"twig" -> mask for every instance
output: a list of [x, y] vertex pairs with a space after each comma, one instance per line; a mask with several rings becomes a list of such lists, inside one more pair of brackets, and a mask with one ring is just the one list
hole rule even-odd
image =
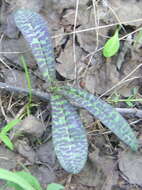
[[132, 74], [133, 76], [133, 72], [134, 74], [142, 65], [142, 63], [141, 63], [135, 68], [126, 76], [115, 85], [109, 89], [100, 96], [98, 97], [101, 98], [102, 97], [113, 90], [117, 87], [119, 86], [127, 80], [125, 79], [128, 79]]
[[[91, 31], [98, 29], [102, 29], [110, 27], [115, 26], [121, 23], [117, 22], [116, 23], [108, 24], [110, 25], [105, 25], [94, 27], [88, 28], [81, 30], [76, 30], [75, 32], [76, 34], [79, 33]], [[121, 24], [128, 24], [137, 22], [141, 22], [142, 20], [142, 18], [139, 19], [138, 19], [127, 21], [122, 21]], [[52, 36], [52, 38], [56, 38], [69, 35], [74, 34], [74, 31], [70, 32], [66, 32], [68, 33], [59, 34], [54, 36]]]
[[[30, 95], [28, 94], [30, 93], [28, 89], [24, 89], [19, 87], [15, 87], [11, 85], [1, 82], [0, 83], [0, 90], [5, 90], [11, 92], [17, 93], [21, 93], [26, 95]], [[43, 100], [49, 101], [50, 97], [50, 94], [42, 92], [32, 89], [32, 95], [36, 96]]]
[[120, 54], [119, 52], [118, 57], [116, 63], [117, 69], [120, 70], [122, 66], [123, 62], [124, 64], [125, 56], [126, 54], [131, 47], [132, 43], [131, 39], [132, 41], [132, 35], [129, 35], [124, 43], [123, 47], [121, 49]]
[[[4, 90], [14, 93], [12, 92], [17, 93], [21, 93], [26, 95], [30, 94], [29, 93], [28, 89], [25, 89], [17, 87], [12, 86], [2, 82], [0, 82], [0, 90]], [[122, 114], [132, 114], [137, 117], [140, 118], [142, 118], [142, 110], [134, 108], [116, 108], [116, 110]], [[36, 96], [45, 101], [49, 101], [50, 99], [50, 94], [48, 93], [46, 93], [32, 89], [32, 93], [35, 97]]]
[[116, 108], [116, 110], [120, 113], [125, 115], [126, 114], [132, 114], [137, 117], [140, 118], [142, 118], [142, 110], [134, 108]]
[[74, 25], [73, 32], [74, 30], [73, 37], [73, 53], [75, 68], [75, 82], [77, 85], [77, 76], [78, 78], [77, 73], [77, 68], [76, 53], [76, 44], [75, 40], [76, 36], [76, 30], [77, 20], [78, 14], [79, 4], [79, 0], [77, 0], [76, 3], [76, 8], [74, 21]]

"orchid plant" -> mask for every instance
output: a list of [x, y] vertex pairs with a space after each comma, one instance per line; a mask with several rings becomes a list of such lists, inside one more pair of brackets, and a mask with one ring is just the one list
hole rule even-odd
[[77, 103], [80, 107], [84, 108], [97, 118], [107, 127], [118, 137], [125, 143], [130, 146], [132, 150], [136, 151], [138, 147], [138, 143], [135, 135], [133, 131], [127, 122], [113, 107], [94, 95], [89, 93], [83, 89], [62, 85], [57, 81], [55, 74], [55, 62], [54, 53], [52, 45], [51, 38], [49, 34], [47, 23], [43, 17], [39, 14], [31, 10], [25, 9], [18, 9], [14, 14], [15, 23], [29, 44], [31, 48], [33, 54], [38, 65], [39, 69], [42, 74], [44, 78], [49, 84], [48, 91], [50, 93], [50, 97], [52, 110], [52, 135], [55, 152], [59, 161], [61, 165], [67, 172], [75, 174], [80, 172], [84, 166], [87, 159], [88, 149], [87, 134], [85, 130], [81, 120], [72, 102]]

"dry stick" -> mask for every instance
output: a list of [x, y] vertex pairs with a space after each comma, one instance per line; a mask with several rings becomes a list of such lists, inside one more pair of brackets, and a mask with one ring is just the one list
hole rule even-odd
[[[84, 73], [84, 78], [86, 76], [90, 65], [95, 53], [98, 51], [99, 43], [99, 34], [97, 29], [95, 30], [96, 34], [96, 45], [94, 53], [90, 56], [87, 66], [87, 67]], [[92, 0], [94, 12], [94, 16], [95, 26], [98, 27], [99, 23], [99, 19], [97, 19], [97, 13], [98, 15], [97, 10], [97, 6], [95, 0]]]
[[23, 52], [0, 52], [0, 54], [21, 54], [25, 52]]
[[[29, 90], [28, 89], [24, 89], [19, 87], [15, 87], [11, 85], [1, 82], [0, 83], [0, 90], [5, 90], [10, 92], [21, 93], [27, 95], [29, 94]], [[49, 101], [50, 99], [50, 94], [42, 92], [32, 89], [32, 93], [33, 95], [38, 97], [43, 100]]]
[[[75, 31], [66, 33], [63, 34], [59, 34], [54, 36], [52, 36], [52, 38], [56, 38], [64, 36], [69, 35], [76, 33], [76, 34], [79, 33], [91, 31], [98, 29], [108, 28], [109, 27], [114, 26], [119, 24], [119, 22], [115, 23], [112, 24], [106, 25], [95, 27], [93, 27], [81, 30], [77, 30], [74, 32]], [[127, 24], [131, 23], [140, 22], [142, 21], [142, 18], [139, 19], [138, 19], [127, 21], [122, 21], [121, 24]]]
[[[95, 30], [96, 34], [96, 43], [95, 52], [94, 50], [92, 54], [89, 54], [90, 57], [88, 62], [87, 67], [85, 70], [85, 72], [84, 72], [82, 77], [86, 77], [89, 67], [93, 58], [95, 53], [98, 52], [99, 42], [99, 34], [97, 29]], [[97, 9], [97, 5], [95, 0], [92, 0], [94, 12], [94, 16], [95, 26], [98, 27], [99, 23], [98, 13]], [[85, 59], [85, 58], [89, 57], [87, 56], [89, 55], [85, 56], [84, 61]]]
[[126, 32], [126, 31], [121, 22], [118, 15], [116, 13], [114, 9], [109, 5], [107, 5], [107, 6], [112, 13], [115, 17], [122, 29]]
[[132, 74], [136, 72], [136, 70], [138, 70], [142, 65], [142, 63], [140, 64], [131, 72], [125, 77], [121, 80], [119, 81], [121, 82], [119, 82], [111, 88], [104, 93], [100, 96], [98, 97], [100, 98], [105, 95], [109, 92], [111, 91], [122, 84], [125, 80], [126, 82], [126, 78], [127, 80]]
[[120, 71], [121, 68], [125, 60], [125, 56], [128, 50], [128, 49], [132, 47], [132, 43], [131, 38], [132, 40], [132, 35], [129, 35], [124, 43], [124, 44], [119, 54], [118, 53], [118, 57], [116, 61], [116, 66], [119, 71]]
[[120, 38], [119, 39], [119, 40], [123, 40], [124, 39], [130, 35], [131, 35], [137, 32], [142, 30], [142, 27], [140, 27], [138, 28], [132, 32], [129, 33]]
[[0, 108], [1, 112], [5, 119], [6, 120], [8, 121], [8, 118], [5, 112], [2, 101], [1, 96], [0, 97]]
[[[142, 30], [142, 27], [137, 28], [139, 29], [134, 30], [134, 31], [127, 34], [120, 38], [119, 39], [119, 40], [123, 40], [128, 37], [128, 36], [133, 34], [137, 32]], [[104, 47], [100, 47], [99, 49], [92, 52], [90, 52], [87, 56], [86, 55], [84, 59], [88, 58], [88, 57], [93, 55], [98, 52], [102, 50]], [[134, 42], [134, 41], [135, 40], [131, 41]], [[109, 36], [108, 38], [110, 38]]]
[[[29, 93], [28, 89], [25, 89], [17, 87], [12, 86], [2, 82], [0, 82], [0, 90], [5, 90], [10, 92], [11, 93], [18, 93], [28, 95]], [[116, 110], [122, 114], [132, 114], [137, 117], [142, 118], [142, 110], [141, 110], [134, 108], [116, 108]], [[42, 92], [32, 89], [32, 94], [45, 101], [49, 101], [50, 99], [50, 94]]]
[[[59, 35], [59, 37], [63, 35], [64, 37], [64, 35], [75, 34], [83, 32], [88, 32], [86, 31], [94, 30], [98, 29], [103, 28], [103, 26], [96, 26], [98, 27], [90, 28], [90, 30], [86, 29], [85, 31], [83, 30], [77, 30], [74, 32], [62, 34], [56, 35], [58, 36], [54, 36], [51, 38], [57, 38]], [[124, 39], [130, 35], [131, 35], [141, 30], [142, 30], [142, 27], [137, 28], [139, 29], [134, 30], [134, 31], [129, 33], [125, 35], [120, 38], [119, 39], [119, 40], [123, 40]], [[28, 47], [27, 50], [26, 50], [22, 52], [0, 52], [0, 54], [20, 54], [25, 53], [29, 51]], [[100, 51], [104, 48], [102, 47], [88, 54], [85, 58], [87, 58], [87, 57]], [[104, 26], [105, 27], [104, 28], [116, 25], [114, 24], [110, 24], [112, 25], [108, 25]], [[142, 22], [142, 19], [140, 19], [141, 20]], [[109, 38], [111, 37], [106, 37]], [[118, 22], [117, 24], [119, 24]]]
[[77, 20], [79, 5], [79, 0], [77, 0], [76, 3], [75, 20], [74, 18], [74, 27], [73, 32], [74, 30], [73, 39], [73, 55], [75, 67], [75, 81], [77, 85], [77, 77], [79, 76], [77, 74], [78, 70], [77, 72], [77, 67], [76, 52], [76, 46], [75, 42], [76, 34], [76, 30]]
[[[98, 15], [97, 4], [95, 0], [92, 0], [93, 5], [94, 15], [95, 26], [98, 27], [99, 23]], [[95, 30], [96, 34], [96, 44], [95, 51], [98, 49], [99, 45], [99, 35], [98, 30]]]
[[131, 114], [139, 118], [142, 118], [142, 110], [134, 108], [116, 108], [116, 110], [120, 113], [125, 115], [126, 114]]

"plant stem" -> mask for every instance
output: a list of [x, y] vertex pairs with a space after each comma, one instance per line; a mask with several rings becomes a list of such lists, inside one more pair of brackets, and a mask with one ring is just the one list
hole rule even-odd
[[[29, 90], [27, 89], [22, 88], [18, 87], [15, 87], [11, 85], [1, 82], [0, 83], [0, 90], [4, 90], [8, 91], [12, 93], [14, 92], [15, 93], [29, 95]], [[37, 90], [31, 89], [33, 95], [36, 96], [41, 99], [45, 101], [49, 101], [50, 99], [50, 95], [49, 93], [45, 93]]]

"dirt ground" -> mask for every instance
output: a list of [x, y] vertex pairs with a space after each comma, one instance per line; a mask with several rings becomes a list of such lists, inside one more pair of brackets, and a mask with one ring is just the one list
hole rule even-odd
[[[46, 92], [47, 86], [40, 73], [33, 57], [29, 46], [14, 23], [13, 12], [18, 8], [30, 8], [39, 13], [47, 20], [49, 29], [52, 37], [56, 61], [56, 76], [58, 80], [66, 84], [75, 85], [87, 90], [91, 93], [98, 96], [115, 107], [124, 116], [135, 132], [140, 144], [138, 152], [133, 152], [99, 121], [86, 111], [82, 109], [78, 110], [88, 134], [89, 150], [88, 160], [82, 172], [76, 175], [69, 174], [62, 169], [56, 158], [52, 143], [51, 126], [52, 128], [50, 102], [43, 100], [38, 96], [34, 96], [32, 100], [33, 104], [31, 110], [30, 116], [25, 115], [22, 123], [18, 124], [10, 131], [9, 135], [14, 145], [14, 151], [10, 151], [1, 141], [0, 146], [0, 168], [3, 168], [14, 171], [18, 171], [26, 167], [32, 174], [38, 178], [44, 188], [50, 183], [55, 182], [62, 184], [69, 190], [138, 190], [142, 189], [142, 153], [141, 148], [142, 136], [141, 132], [142, 122], [142, 76], [142, 34], [140, 33], [142, 28], [142, 0], [69, 0], [0, 0], [0, 81], [14, 87], [19, 87], [28, 90], [28, 86], [23, 67], [20, 62], [20, 56], [24, 55], [30, 73], [32, 89]], [[27, 112], [25, 106], [28, 102], [28, 96], [14, 88], [10, 90], [2, 88], [0, 83], [0, 128], [4, 127], [11, 120]], [[101, 52], [105, 43], [114, 33], [118, 26], [120, 26], [119, 36], [121, 40], [119, 52], [114, 56], [110, 58], [105, 58]], [[0, 182], [1, 187], [4, 182]]]

